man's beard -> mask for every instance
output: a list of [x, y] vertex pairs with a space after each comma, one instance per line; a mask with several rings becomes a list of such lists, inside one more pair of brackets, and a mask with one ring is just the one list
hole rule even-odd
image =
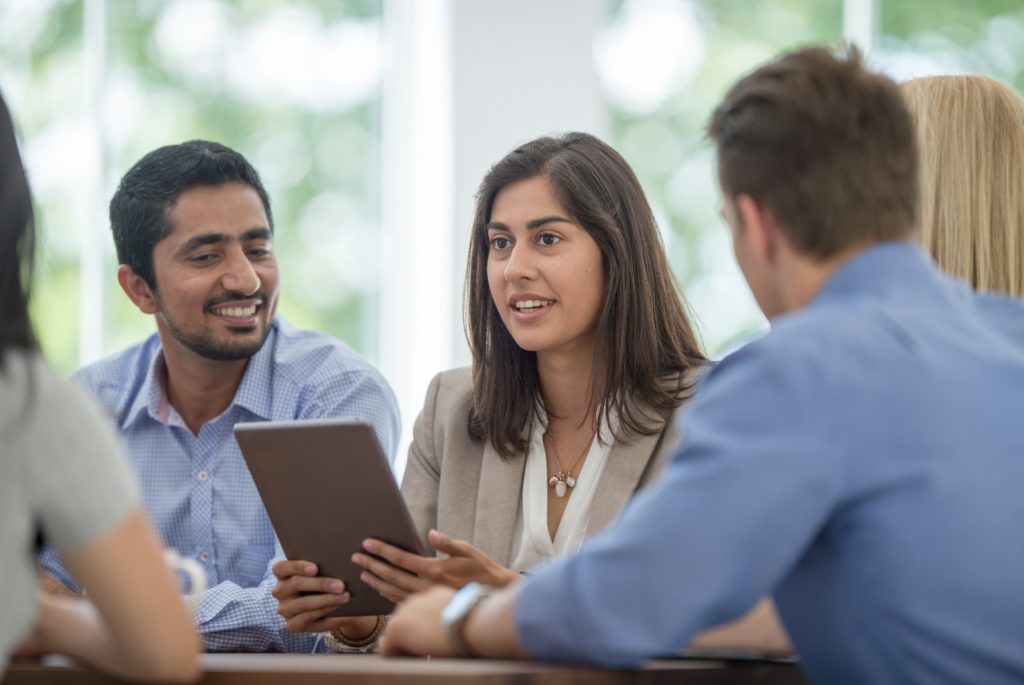
[[[216, 339], [209, 330], [199, 334], [188, 334], [177, 327], [171, 318], [163, 313], [162, 318], [172, 336], [185, 347], [196, 354], [212, 361], [236, 361], [248, 359], [257, 353], [262, 347], [269, 335], [271, 327], [268, 323], [257, 342], [224, 342]], [[261, 301], [261, 307], [267, 306], [267, 299], [261, 292], [254, 296]], [[218, 301], [207, 305], [220, 304], [237, 298], [218, 298]], [[156, 303], [160, 306], [159, 297]], [[240, 331], [244, 329], [237, 327]]]
[[271, 326], [266, 326], [258, 342], [248, 342], [226, 343], [215, 340], [213, 336], [208, 334], [194, 335], [187, 334], [176, 328], [170, 320], [165, 319], [169, 330], [176, 340], [196, 354], [213, 361], [236, 361], [250, 358], [260, 350], [269, 334]]

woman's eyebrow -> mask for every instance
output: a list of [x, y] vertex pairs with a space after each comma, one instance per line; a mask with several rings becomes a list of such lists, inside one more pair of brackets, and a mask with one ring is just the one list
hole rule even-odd
[[[570, 219], [557, 215], [551, 215], [529, 221], [527, 224], [527, 229], [532, 230], [547, 224], [556, 222], [573, 223]], [[501, 222], [491, 221], [486, 225], [486, 229], [491, 230], [499, 230], [508, 231], [509, 229], [507, 225]]]

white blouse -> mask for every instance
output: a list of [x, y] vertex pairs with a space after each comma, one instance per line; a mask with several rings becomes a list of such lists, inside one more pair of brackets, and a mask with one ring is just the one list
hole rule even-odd
[[530, 444], [526, 459], [522, 494], [514, 533], [515, 547], [511, 569], [517, 572], [527, 570], [551, 558], [565, 556], [574, 552], [579, 548], [587, 534], [591, 504], [613, 443], [611, 436], [607, 431], [602, 433], [603, 439], [594, 438], [573, 489], [569, 489], [566, 495], [569, 499], [553, 541], [549, 533], [547, 518], [548, 492], [550, 488], [546, 453], [543, 441], [545, 426], [537, 416], [532, 427]]

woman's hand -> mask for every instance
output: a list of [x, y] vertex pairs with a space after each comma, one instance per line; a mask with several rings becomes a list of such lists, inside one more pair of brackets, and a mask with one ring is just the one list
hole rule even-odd
[[496, 563], [469, 542], [453, 539], [435, 530], [429, 532], [429, 541], [436, 551], [446, 554], [448, 558], [429, 558], [408, 552], [374, 539], [365, 540], [363, 547], [366, 551], [380, 558], [358, 553], [352, 556], [353, 562], [365, 569], [360, 578], [385, 597], [396, 603], [401, 602], [410, 594], [424, 590], [437, 583], [458, 589], [472, 581], [496, 587], [502, 587], [517, 579], [518, 574]]
[[288, 630], [292, 632], [321, 632], [338, 628], [345, 636], [358, 640], [372, 632], [376, 625], [377, 616], [357, 617], [325, 617], [338, 607], [350, 601], [351, 597], [342, 581], [331, 578], [316, 577], [317, 567], [313, 562], [282, 560], [273, 565], [272, 570], [278, 581], [271, 593], [278, 601], [278, 612], [285, 620]]

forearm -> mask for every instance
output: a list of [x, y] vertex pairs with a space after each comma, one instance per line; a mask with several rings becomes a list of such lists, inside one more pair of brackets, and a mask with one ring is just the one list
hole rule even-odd
[[168, 644], [167, 640], [175, 640], [174, 636], [162, 636], [159, 641], [142, 638], [128, 642], [118, 640], [91, 602], [47, 595], [42, 600], [38, 625], [44, 651], [61, 653], [127, 680], [146, 680], [176, 682], [190, 682], [198, 676], [195, 660], [195, 643]]
[[525, 650], [519, 640], [515, 623], [515, 604], [522, 584], [514, 584], [483, 600], [470, 615], [464, 627], [463, 637], [473, 654], [487, 658], [530, 658]]
[[788, 636], [775, 610], [773, 602], [768, 598], [760, 600], [750, 612], [736, 620], [699, 633], [688, 646], [694, 649], [703, 650], [752, 651], [775, 655], [787, 655], [793, 652]]
[[46, 632], [62, 651], [133, 679], [172, 680], [191, 680], [198, 675], [198, 636], [176, 589], [173, 576], [161, 557], [158, 540], [140, 509], [136, 508], [121, 525], [88, 545], [68, 552], [67, 561], [74, 574], [89, 591], [88, 602], [39, 593], [41, 621], [49, 621]]

